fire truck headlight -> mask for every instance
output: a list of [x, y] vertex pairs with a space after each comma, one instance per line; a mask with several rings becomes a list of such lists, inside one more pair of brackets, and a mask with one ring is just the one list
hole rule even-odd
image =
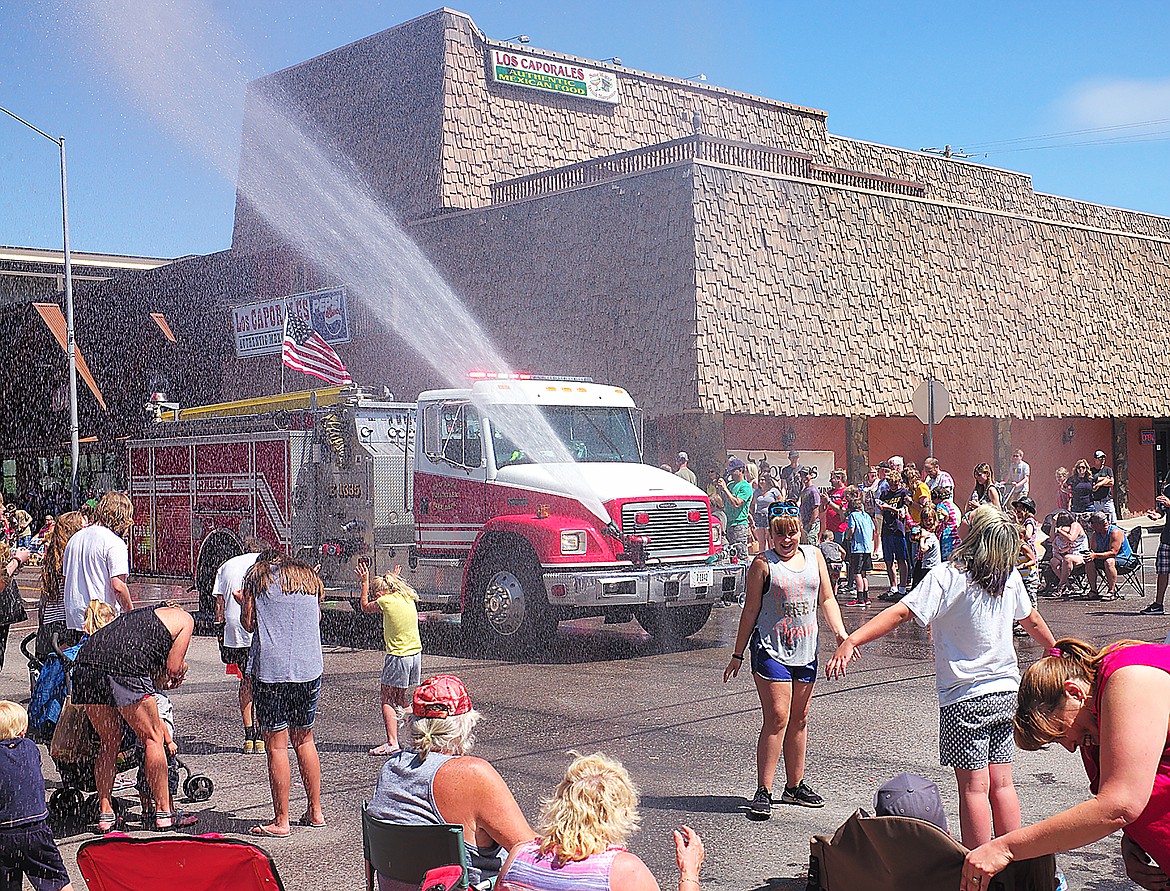
[[562, 554], [585, 554], [587, 545], [587, 535], [585, 531], [562, 531], [560, 534], [560, 549]]

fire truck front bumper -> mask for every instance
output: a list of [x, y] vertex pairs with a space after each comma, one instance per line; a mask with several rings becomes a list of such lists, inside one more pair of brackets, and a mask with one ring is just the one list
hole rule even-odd
[[577, 607], [606, 607], [656, 604], [685, 606], [718, 601], [743, 599], [746, 564], [715, 564], [702, 566], [607, 569], [592, 571], [579, 570], [571, 572], [545, 568], [544, 583], [550, 604]]

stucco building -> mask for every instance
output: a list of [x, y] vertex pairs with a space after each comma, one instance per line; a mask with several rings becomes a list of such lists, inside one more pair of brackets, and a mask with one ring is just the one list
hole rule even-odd
[[[702, 462], [720, 462], [728, 448], [778, 456], [789, 448], [828, 451], [854, 474], [894, 452], [922, 462], [924, 427], [911, 413], [911, 392], [929, 375], [950, 389], [952, 414], [935, 428], [935, 451], [964, 494], [973, 464], [991, 459], [1002, 474], [1013, 448], [1024, 448], [1042, 512], [1054, 508], [1053, 470], [1103, 448], [1117, 469], [1119, 501], [1131, 510], [1149, 507], [1170, 450], [1167, 293], [1170, 282], [1170, 219], [1037, 193], [1026, 175], [832, 135], [822, 111], [555, 52], [490, 41], [464, 13], [442, 9], [264, 78], [251, 85], [242, 141], [240, 179], [265, 177], [264, 124], [255, 111], [261, 95], [293, 101], [328, 141], [350, 158], [379, 201], [392, 208], [517, 367], [610, 380], [628, 387], [651, 419], [648, 461], [685, 449]], [[272, 391], [278, 358], [236, 359], [227, 306], [345, 283], [285, 244], [241, 195], [231, 250], [102, 285], [111, 302], [132, 305], [147, 293], [173, 306], [182, 336], [201, 339], [182, 375], [206, 399]], [[363, 384], [384, 385], [404, 397], [438, 382], [434, 371], [357, 307], [354, 338], [338, 351]], [[194, 301], [201, 307], [187, 323], [181, 309]]]

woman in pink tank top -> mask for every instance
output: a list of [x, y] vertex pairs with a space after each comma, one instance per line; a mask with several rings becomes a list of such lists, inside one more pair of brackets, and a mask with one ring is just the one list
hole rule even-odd
[[[621, 763], [598, 753], [588, 756], [577, 756], [542, 811], [539, 837], [512, 850], [496, 885], [502, 891], [659, 891], [658, 883], [640, 858], [626, 850], [623, 844], [638, 825], [637, 792]], [[701, 839], [691, 828], [683, 826], [674, 833], [679, 872], [678, 891], [697, 891], [699, 871], [705, 854]]]
[[960, 891], [985, 891], [991, 878], [1013, 860], [1082, 847], [1123, 829], [1122, 854], [1129, 877], [1144, 888], [1166, 888], [1170, 869], [1170, 646], [1122, 640], [1099, 651], [1082, 641], [1064, 638], [1025, 672], [1021, 680], [1015, 724], [1015, 741], [1020, 748], [1033, 751], [1055, 741], [1071, 752], [1079, 750], [1095, 797], [1041, 822], [1005, 834], [967, 854]]

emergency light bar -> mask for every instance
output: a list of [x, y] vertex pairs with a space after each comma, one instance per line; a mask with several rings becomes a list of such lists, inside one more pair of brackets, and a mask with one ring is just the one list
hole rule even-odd
[[530, 380], [534, 378], [529, 372], [495, 372], [480, 370], [470, 370], [467, 375], [470, 380], [485, 380], [489, 379], [508, 380]]
[[593, 378], [585, 376], [555, 375], [535, 374], [526, 371], [514, 372], [497, 372], [482, 370], [472, 370], [467, 373], [469, 380], [549, 380], [584, 383], [594, 383]]

